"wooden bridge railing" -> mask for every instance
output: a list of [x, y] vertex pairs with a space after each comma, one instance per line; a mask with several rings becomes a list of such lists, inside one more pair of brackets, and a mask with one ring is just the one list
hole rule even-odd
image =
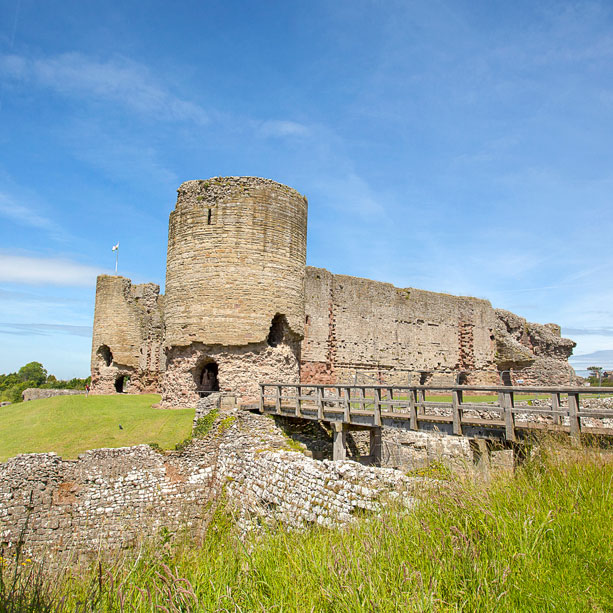
[[[474, 418], [466, 419], [463, 411], [470, 410], [493, 412], [498, 414], [499, 421], [489, 420], [489, 424], [503, 426], [505, 440], [516, 442], [516, 416], [523, 414], [550, 416], [552, 429], [561, 429], [562, 418], [568, 418], [568, 430], [573, 441], [578, 442], [582, 431], [595, 429], [584, 426], [581, 418], [613, 418], [613, 410], [583, 409], [580, 401], [581, 397], [613, 395], [613, 388], [536, 386], [532, 387], [488, 386], [398, 386], [380, 385], [260, 383], [260, 411], [278, 414], [350, 424], [355, 422], [354, 416], [367, 414], [371, 416], [371, 427], [380, 427], [385, 416], [408, 420], [410, 430], [419, 430], [419, 422], [434, 416], [427, 413], [428, 409], [446, 409], [450, 414], [453, 434], [463, 435], [463, 425], [476, 423]], [[517, 395], [548, 395], [551, 401], [545, 406], [516, 406]], [[468, 392], [474, 395], [492, 395], [492, 402], [465, 402], [464, 395]], [[451, 402], [436, 400], [427, 400], [427, 395], [442, 394], [451, 394]]]

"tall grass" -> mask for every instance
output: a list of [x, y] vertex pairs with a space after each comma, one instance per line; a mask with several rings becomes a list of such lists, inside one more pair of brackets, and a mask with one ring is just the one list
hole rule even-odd
[[365, 516], [347, 528], [334, 530], [314, 528], [303, 532], [288, 532], [281, 527], [241, 540], [227, 511], [218, 512], [201, 544], [177, 540], [171, 546], [165, 534], [135, 561], [92, 568], [88, 576], [63, 577], [55, 597], [62, 610], [78, 610], [125, 611], [489, 611], [613, 611], [613, 502], [612, 498], [613, 464], [605, 455], [595, 451], [552, 452], [541, 446], [540, 453], [511, 475], [500, 476], [486, 486], [470, 481], [448, 481], [430, 493], [412, 512], [389, 507], [379, 515]]

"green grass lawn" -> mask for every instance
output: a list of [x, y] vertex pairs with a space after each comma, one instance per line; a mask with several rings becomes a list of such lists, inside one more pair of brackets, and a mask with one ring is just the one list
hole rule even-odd
[[160, 395], [115, 395], [86, 397], [80, 396], [61, 396], [15, 404], [0, 408], [0, 461], [4, 463], [9, 458], [21, 453], [55, 452], [67, 459], [73, 459], [86, 450], [104, 447], [120, 447], [146, 443], [156, 443], [164, 449], [170, 448], [190, 435], [194, 409], [165, 410], [152, 408], [152, 404], [160, 401]]

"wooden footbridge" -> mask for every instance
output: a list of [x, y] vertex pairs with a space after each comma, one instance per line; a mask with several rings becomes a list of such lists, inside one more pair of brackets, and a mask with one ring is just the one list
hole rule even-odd
[[[508, 445], [514, 445], [534, 438], [535, 432], [557, 432], [569, 435], [574, 445], [579, 445], [582, 437], [588, 435], [613, 437], [613, 427], [605, 427], [593, 420], [613, 419], [613, 409], [596, 409], [585, 407], [584, 399], [613, 396], [613, 388], [576, 387], [444, 386], [400, 386], [378, 385], [318, 385], [275, 383], [260, 383], [260, 412], [288, 417], [329, 422], [334, 434], [334, 459], [345, 459], [346, 433], [351, 430], [370, 430], [371, 455], [375, 458], [381, 452], [381, 427], [418, 431], [438, 432], [480, 440], [498, 441]], [[476, 402], [464, 400], [469, 394], [473, 396], [491, 397], [491, 401]], [[538, 398], [537, 406], [518, 405], [522, 398]], [[451, 401], [441, 401], [440, 395], [451, 395]]]

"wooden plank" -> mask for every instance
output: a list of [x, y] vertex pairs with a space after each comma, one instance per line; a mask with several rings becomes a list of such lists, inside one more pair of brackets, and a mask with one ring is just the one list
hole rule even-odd
[[279, 414], [281, 413], [281, 385], [277, 385], [276, 388], [276, 392], [275, 405], [276, 413]]
[[462, 436], [462, 411], [461, 407], [462, 397], [462, 391], [458, 390], [454, 390], [452, 393], [452, 404], [453, 426], [453, 431], [454, 435]]
[[264, 405], [265, 389], [265, 385], [261, 384], [260, 385], [260, 411], [264, 413]]
[[318, 420], [323, 420], [324, 418], [323, 401], [322, 397], [323, 393], [323, 389], [321, 387], [317, 387], [316, 390], [316, 394], [317, 410]]
[[575, 446], [580, 446], [580, 432], [581, 430], [580, 419], [578, 415], [579, 409], [579, 393], [568, 393], [569, 421], [571, 444]]

